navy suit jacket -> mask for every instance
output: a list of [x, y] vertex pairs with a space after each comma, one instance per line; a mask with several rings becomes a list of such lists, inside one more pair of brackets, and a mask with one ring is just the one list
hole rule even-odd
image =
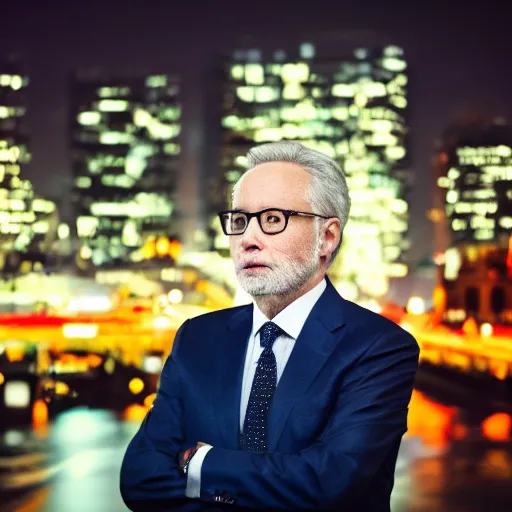
[[[163, 368], [157, 398], [127, 450], [121, 468], [121, 495], [131, 510], [181, 510], [185, 511], [241, 509], [290, 510], [330, 510], [376, 512], [389, 511], [397, 455], [402, 436], [407, 431], [407, 413], [418, 363], [418, 345], [413, 337], [394, 323], [341, 297], [329, 281], [326, 289], [307, 318], [277, 387], [269, 412], [268, 453], [256, 454], [239, 450], [239, 416], [243, 373], [246, 349], [252, 326], [253, 305], [214, 312], [186, 321], [177, 333], [172, 352]], [[178, 471], [178, 453], [200, 441], [213, 445], [201, 467], [201, 499], [185, 498], [186, 478]]]

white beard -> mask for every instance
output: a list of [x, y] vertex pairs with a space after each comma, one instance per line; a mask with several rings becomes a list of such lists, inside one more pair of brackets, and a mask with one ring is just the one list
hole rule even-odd
[[302, 287], [308, 280], [319, 268], [319, 256], [321, 240], [317, 230], [316, 240], [312, 252], [305, 263], [290, 258], [282, 261], [262, 271], [260, 275], [251, 275], [241, 270], [236, 273], [241, 286], [245, 292], [253, 297], [269, 295], [281, 295], [296, 291]]

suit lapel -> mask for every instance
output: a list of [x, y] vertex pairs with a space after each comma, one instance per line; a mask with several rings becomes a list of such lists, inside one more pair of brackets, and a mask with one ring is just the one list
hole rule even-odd
[[338, 343], [339, 335], [336, 331], [345, 323], [342, 317], [343, 300], [328, 280], [326, 289], [314, 307], [305, 323], [303, 328], [297, 339], [291, 355], [276, 390], [270, 411], [269, 420], [269, 451], [275, 451], [287, 419], [297, 400], [304, 395]]
[[253, 306], [249, 305], [235, 312], [220, 333], [218, 341], [218, 350], [223, 359], [219, 362], [217, 383], [214, 390], [215, 407], [217, 422], [223, 441], [223, 446], [229, 449], [238, 449], [240, 412], [240, 404], [247, 343], [252, 328]]

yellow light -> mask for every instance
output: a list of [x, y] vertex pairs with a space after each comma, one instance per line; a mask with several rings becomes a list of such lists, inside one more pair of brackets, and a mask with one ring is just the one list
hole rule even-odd
[[81, 246], [79, 254], [80, 254], [80, 258], [85, 259], [83, 260], [90, 259], [92, 256], [92, 250], [87, 246]]
[[480, 332], [481, 336], [484, 337], [488, 337], [492, 336], [493, 332], [493, 326], [489, 323], [484, 323], [481, 325]]
[[135, 395], [139, 394], [143, 391], [144, 387], [144, 383], [141, 379], [136, 377], [136, 378], [131, 379], [128, 386], [131, 393]]
[[160, 237], [157, 241], [155, 246], [158, 256], [164, 256], [168, 254], [170, 246], [170, 242], [167, 238], [163, 237]]
[[0, 374], [0, 386], [5, 382], [5, 378], [3, 374], [1, 372]]
[[57, 381], [55, 385], [55, 394], [58, 395], [65, 395], [69, 394], [70, 390], [69, 386], [64, 382], [60, 381]]
[[423, 298], [415, 296], [409, 298], [409, 300], [407, 306], [407, 311], [411, 314], [417, 314], [415, 315], [423, 314], [425, 311], [425, 303], [423, 299]]

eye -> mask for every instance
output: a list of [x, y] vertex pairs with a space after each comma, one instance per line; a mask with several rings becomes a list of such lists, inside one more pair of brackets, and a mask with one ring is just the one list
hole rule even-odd
[[231, 222], [234, 227], [241, 227], [245, 226], [246, 220], [245, 216], [242, 214], [234, 214], [232, 217]]

